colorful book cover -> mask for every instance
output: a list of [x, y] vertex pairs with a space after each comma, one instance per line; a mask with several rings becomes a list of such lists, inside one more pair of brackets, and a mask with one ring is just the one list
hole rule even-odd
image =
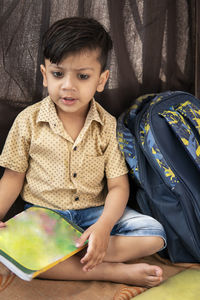
[[76, 248], [76, 242], [83, 232], [82, 229], [52, 210], [46, 208], [34, 206], [15, 216], [6, 222], [6, 227], [0, 228], [0, 261], [7, 266], [10, 270], [21, 278], [28, 281], [62, 261], [68, 258], [85, 247]]

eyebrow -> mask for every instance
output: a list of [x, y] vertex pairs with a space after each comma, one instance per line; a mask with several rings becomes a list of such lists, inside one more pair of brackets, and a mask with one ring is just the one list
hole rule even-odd
[[[73, 69], [75, 71], [80, 71], [78, 72], [83, 71], [89, 70], [94, 71], [94, 68], [90, 67], [85, 67], [81, 68]], [[54, 68], [56, 68], [61, 70], [65, 69], [61, 66], [56, 65], [58, 64], [51, 64], [50, 66]]]
[[86, 68], [75, 69], [75, 71], [80, 71], [89, 70], [93, 70], [91, 71], [95, 70], [91, 67], [84, 67]]

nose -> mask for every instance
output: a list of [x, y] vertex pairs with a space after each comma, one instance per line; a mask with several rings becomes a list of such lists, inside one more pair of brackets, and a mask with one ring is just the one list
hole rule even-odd
[[75, 86], [74, 81], [71, 74], [67, 74], [67, 75], [63, 77], [62, 84], [61, 88], [67, 90], [75, 90]]

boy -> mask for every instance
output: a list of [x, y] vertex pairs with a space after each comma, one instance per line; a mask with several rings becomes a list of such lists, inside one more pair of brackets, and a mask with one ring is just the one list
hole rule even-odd
[[0, 219], [2, 220], [8, 210], [20, 192], [24, 200], [28, 203], [26, 207], [33, 205], [40, 205], [54, 209], [77, 224], [85, 230], [79, 241], [79, 247], [88, 239], [88, 246], [86, 252], [83, 251], [42, 274], [42, 278], [69, 280], [101, 280], [146, 286], [154, 286], [162, 282], [162, 270], [157, 266], [151, 266], [147, 264], [125, 264], [126, 261], [153, 254], [163, 248], [165, 236], [162, 226], [154, 219], [140, 214], [126, 207], [129, 194], [129, 189], [126, 164], [119, 150], [116, 138], [116, 120], [102, 108], [93, 98], [96, 91], [102, 92], [109, 76], [109, 72], [106, 68], [107, 56], [112, 47], [112, 42], [109, 35], [101, 25], [93, 19], [74, 17], [56, 21], [45, 34], [43, 43], [45, 60], [41, 68], [43, 79], [43, 84], [48, 90], [49, 96], [40, 102], [28, 107], [18, 115], [10, 131], [3, 151], [0, 158], [0, 165], [6, 168], [0, 183]]

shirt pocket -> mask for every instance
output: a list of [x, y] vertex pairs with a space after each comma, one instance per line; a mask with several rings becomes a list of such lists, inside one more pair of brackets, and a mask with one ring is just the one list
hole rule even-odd
[[104, 168], [104, 156], [84, 156], [82, 167], [82, 172], [84, 176], [83, 181], [88, 185], [93, 185], [91, 186], [102, 184], [102, 180], [103, 180], [105, 175]]

